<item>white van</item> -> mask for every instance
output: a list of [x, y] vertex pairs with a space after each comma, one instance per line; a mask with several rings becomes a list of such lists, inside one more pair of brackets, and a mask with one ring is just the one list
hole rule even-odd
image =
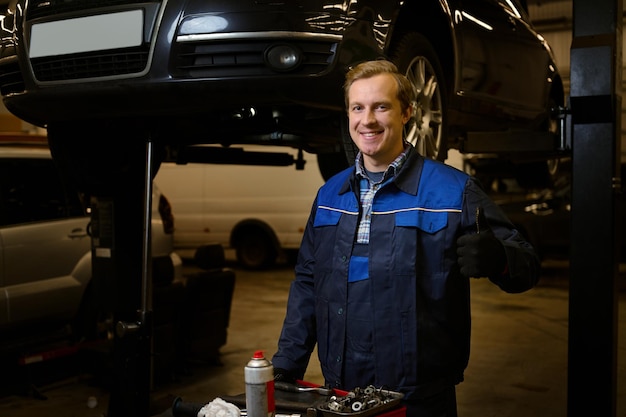
[[[204, 245], [219, 243], [226, 249], [234, 249], [238, 263], [246, 268], [262, 268], [272, 266], [281, 255], [297, 252], [300, 244], [313, 201], [319, 188], [324, 183], [315, 155], [304, 153], [304, 170], [299, 170], [294, 166], [270, 166], [205, 163], [193, 163], [179, 164], [168, 162], [162, 164], [154, 181], [170, 201], [176, 222], [174, 237], [175, 249], [183, 256]], [[287, 153], [297, 159], [297, 150], [283, 147], [257, 146], [245, 146], [245, 152], [270, 152]]]

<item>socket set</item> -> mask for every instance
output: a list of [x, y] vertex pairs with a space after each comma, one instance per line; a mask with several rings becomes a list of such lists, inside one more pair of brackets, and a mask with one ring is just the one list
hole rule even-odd
[[324, 417], [348, 416], [359, 417], [368, 417], [396, 407], [400, 402], [403, 397], [402, 393], [381, 389], [370, 385], [364, 388], [358, 387], [348, 393], [344, 396], [331, 395], [326, 403], [318, 405], [317, 409], [321, 412]]

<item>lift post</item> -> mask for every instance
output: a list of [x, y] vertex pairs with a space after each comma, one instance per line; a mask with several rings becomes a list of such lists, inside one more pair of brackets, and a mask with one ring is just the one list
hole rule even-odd
[[621, 0], [573, 0], [573, 38], [571, 50], [571, 73], [570, 104], [572, 115], [572, 240], [570, 256], [570, 287], [568, 357], [568, 416], [602, 416], [616, 416], [617, 323], [617, 285], [619, 261], [618, 209], [621, 186], [620, 160], [621, 156], [621, 114], [622, 22], [623, 6]]
[[[100, 311], [112, 312], [115, 325], [113, 342], [111, 379], [108, 415], [147, 417], [149, 413], [152, 387], [152, 296], [151, 227], [152, 185], [152, 143], [148, 140], [145, 148], [141, 149], [140, 145], [129, 147], [127, 152], [128, 164], [122, 169], [114, 169], [101, 175], [102, 185], [94, 188], [92, 196], [92, 264], [94, 288]], [[143, 180], [138, 171], [144, 172]]]

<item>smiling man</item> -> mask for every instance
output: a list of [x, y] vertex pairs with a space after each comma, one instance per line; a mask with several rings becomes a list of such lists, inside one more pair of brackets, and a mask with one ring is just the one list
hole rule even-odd
[[470, 339], [469, 277], [488, 278], [503, 290], [512, 293], [525, 291], [536, 285], [541, 264], [533, 249], [486, 194], [475, 179], [452, 167], [423, 157], [403, 137], [404, 125], [410, 121], [416, 95], [409, 81], [388, 61], [378, 60], [359, 64], [346, 75], [345, 92], [351, 138], [360, 151], [353, 166], [334, 176], [321, 187], [314, 202], [300, 250], [277, 352], [273, 358], [276, 380], [294, 381], [303, 377], [316, 342], [326, 386], [348, 390], [371, 385], [404, 393], [407, 417], [453, 417], [457, 415], [455, 386], [462, 381], [469, 357]]
[[387, 73], [380, 73], [367, 78], [356, 78], [349, 87], [346, 105], [348, 109], [350, 133], [355, 144], [362, 153], [364, 168], [371, 172], [383, 172], [405, 148], [402, 139], [403, 127], [410, 119], [412, 110], [411, 103], [411, 84], [402, 84], [399, 74]]

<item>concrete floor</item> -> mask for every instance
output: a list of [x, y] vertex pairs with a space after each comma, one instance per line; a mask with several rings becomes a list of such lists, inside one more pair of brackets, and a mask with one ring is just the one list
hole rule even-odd
[[[567, 268], [548, 269], [539, 286], [524, 294], [511, 295], [502, 292], [487, 280], [472, 280], [473, 333], [471, 357], [465, 380], [458, 388], [458, 407], [460, 417], [555, 417], [566, 416], [567, 392], [568, 309]], [[155, 388], [152, 395], [154, 415], [166, 415], [174, 397], [181, 397], [185, 401], [205, 404], [220, 396], [238, 395], [244, 392], [244, 366], [255, 350], [264, 350], [272, 356], [281, 327], [289, 284], [292, 277], [292, 266], [286, 266], [263, 272], [236, 271], [236, 282], [227, 344], [221, 348], [221, 366], [198, 365], [192, 369], [192, 374], [180, 377], [177, 382]], [[63, 417], [106, 417], [108, 394], [84, 375], [77, 375], [39, 388], [46, 400], [23, 395], [13, 395], [0, 398], [0, 417], [48, 416]], [[620, 291], [620, 307], [617, 417], [626, 417], [626, 291]], [[307, 381], [322, 383], [318, 362], [313, 361], [306, 376]], [[94, 409], [87, 406], [89, 396], [98, 400]]]

